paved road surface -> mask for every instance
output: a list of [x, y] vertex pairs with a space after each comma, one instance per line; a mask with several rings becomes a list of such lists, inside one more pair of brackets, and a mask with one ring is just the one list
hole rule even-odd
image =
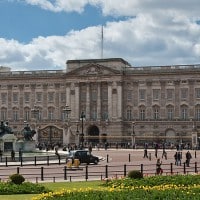
[[[119, 177], [124, 176], [124, 171], [126, 174], [132, 169], [139, 170], [143, 169], [144, 175], [155, 175], [156, 164], [157, 158], [155, 157], [155, 153], [154, 149], [148, 150], [148, 155], [152, 154], [151, 155], [151, 159], [147, 158], [143, 158], [144, 153], [143, 149], [131, 150], [133, 149], [110, 149], [106, 150], [102, 149], [99, 150], [93, 149], [92, 153], [100, 157], [102, 159], [98, 165], [92, 165], [92, 164], [88, 166], [83, 164], [77, 169], [66, 169], [65, 159], [62, 159], [60, 165], [58, 164], [58, 160], [54, 160], [54, 164], [47, 165], [47, 161], [38, 161], [37, 164], [44, 164], [35, 166], [33, 161], [25, 162], [20, 167], [20, 162], [8, 162], [9, 167], [5, 167], [5, 162], [0, 162], [0, 178], [3, 180], [7, 180], [8, 176], [14, 173], [18, 172], [24, 176], [26, 180], [34, 182], [55, 181], [55, 182], [62, 181], [69, 181], [86, 180], [87, 177], [89, 181], [90, 180], [100, 180], [106, 178], [106, 172], [109, 178], [114, 177]], [[171, 174], [171, 165], [173, 168], [173, 173], [184, 173], [184, 169], [185, 155], [188, 150], [182, 150], [182, 165], [178, 166], [174, 165], [174, 155], [177, 150], [167, 150], [167, 160], [162, 157], [162, 149], [158, 149], [158, 156], [162, 161], [162, 167], [164, 171], [163, 175]], [[198, 171], [200, 171], [200, 151], [191, 151], [192, 157], [190, 167], [185, 168], [185, 173], [195, 173], [195, 166]], [[19, 166], [9, 166], [14, 164]], [[66, 152], [59, 151], [61, 154]], [[87, 173], [90, 176], [86, 177]]]

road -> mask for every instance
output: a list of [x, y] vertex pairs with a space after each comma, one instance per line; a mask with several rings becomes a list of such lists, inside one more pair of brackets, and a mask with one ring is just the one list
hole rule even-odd
[[[38, 165], [34, 166], [34, 163], [26, 163], [30, 165], [19, 166], [11, 166], [5, 167], [5, 163], [0, 163], [0, 176], [1, 180], [7, 180], [10, 174], [19, 173], [23, 175], [27, 181], [36, 182], [53, 182], [66, 181], [91, 180], [101, 180], [107, 178], [117, 177], [118, 178], [128, 174], [128, 171], [133, 170], [142, 170], [145, 176], [155, 175], [156, 163], [157, 159], [155, 156], [155, 151], [152, 149], [147, 151], [149, 157], [151, 154], [151, 159], [147, 158], [143, 158], [144, 153], [143, 149], [110, 149], [106, 150], [102, 149], [98, 150], [93, 148], [92, 154], [99, 156], [101, 160], [98, 165], [88, 165], [83, 164], [78, 168], [67, 168], [66, 165], [65, 160], [61, 160], [61, 164], [53, 164], [47, 165], [45, 160], [45, 165]], [[192, 157], [190, 167], [184, 167], [185, 157], [187, 150], [182, 150], [182, 165], [178, 166], [174, 165], [174, 155], [177, 150], [167, 150], [167, 160], [164, 158], [162, 158], [162, 148], [158, 152], [158, 156], [162, 161], [163, 175], [169, 175], [173, 170], [173, 174], [184, 173], [193, 173], [198, 170], [200, 172], [200, 151], [191, 151]]]

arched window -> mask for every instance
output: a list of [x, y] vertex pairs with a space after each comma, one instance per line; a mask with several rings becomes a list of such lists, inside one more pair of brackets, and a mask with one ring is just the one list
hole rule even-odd
[[18, 108], [14, 107], [13, 110], [13, 121], [17, 121], [19, 117], [19, 112]]
[[54, 118], [54, 110], [56, 110], [52, 107], [49, 107], [48, 110], [48, 118], [49, 120], [53, 120]]
[[145, 121], [146, 115], [145, 117], [146, 113], [146, 109], [145, 106], [140, 106], [139, 111], [139, 119], [143, 121], [144, 119]]
[[170, 105], [169, 104], [166, 108], [167, 112], [167, 119], [169, 120], [173, 120], [174, 116], [174, 106]]
[[199, 104], [195, 106], [195, 116], [196, 120], [200, 121], [200, 104]]
[[187, 120], [188, 118], [188, 106], [186, 105], [182, 105], [181, 108], [181, 119], [183, 120]]
[[126, 112], [126, 119], [130, 121], [131, 119], [132, 121], [132, 110], [130, 106], [128, 106]]
[[7, 119], [7, 108], [1, 108], [1, 121], [6, 121]]
[[30, 108], [26, 107], [24, 109], [24, 119], [25, 121], [29, 121], [30, 119]]
[[160, 110], [159, 106], [155, 105], [157, 106], [153, 106], [153, 118], [154, 120], [158, 120], [160, 117], [160, 112], [159, 114]]

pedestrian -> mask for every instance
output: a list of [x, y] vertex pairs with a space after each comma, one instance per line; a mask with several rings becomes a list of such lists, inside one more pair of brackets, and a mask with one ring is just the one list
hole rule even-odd
[[180, 165], [181, 166], [182, 153], [179, 151], [177, 154], [177, 165]]
[[148, 158], [148, 155], [147, 148], [144, 149], [144, 154], [143, 158]]
[[155, 156], [157, 159], [158, 153], [158, 144], [156, 142], [155, 149]]
[[156, 174], [158, 175], [162, 175], [163, 171], [161, 167], [162, 163], [163, 162], [159, 159], [161, 158], [158, 158], [156, 164]]
[[0, 149], [0, 159], [2, 163], [2, 161], [3, 151]]
[[178, 153], [177, 151], [174, 155], [175, 163], [175, 165], [178, 165]]
[[189, 167], [190, 163], [190, 161], [192, 157], [191, 153], [188, 151], [186, 154], [186, 166]]
[[162, 158], [163, 158], [164, 156], [165, 160], [167, 160], [167, 151], [166, 153], [165, 149], [163, 149]]
[[13, 149], [11, 152], [11, 160], [14, 161], [15, 161], [15, 151]]

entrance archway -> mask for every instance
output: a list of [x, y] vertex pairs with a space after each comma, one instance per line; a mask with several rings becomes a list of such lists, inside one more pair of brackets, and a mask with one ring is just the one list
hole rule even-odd
[[169, 129], [167, 130], [166, 131], [166, 135], [165, 133], [166, 137], [166, 142], [169, 143], [174, 143], [175, 145], [176, 141], [176, 134], [174, 130], [173, 129]]
[[99, 128], [97, 126], [93, 125], [94, 126], [89, 127], [88, 132], [88, 143], [97, 144], [99, 143]]

